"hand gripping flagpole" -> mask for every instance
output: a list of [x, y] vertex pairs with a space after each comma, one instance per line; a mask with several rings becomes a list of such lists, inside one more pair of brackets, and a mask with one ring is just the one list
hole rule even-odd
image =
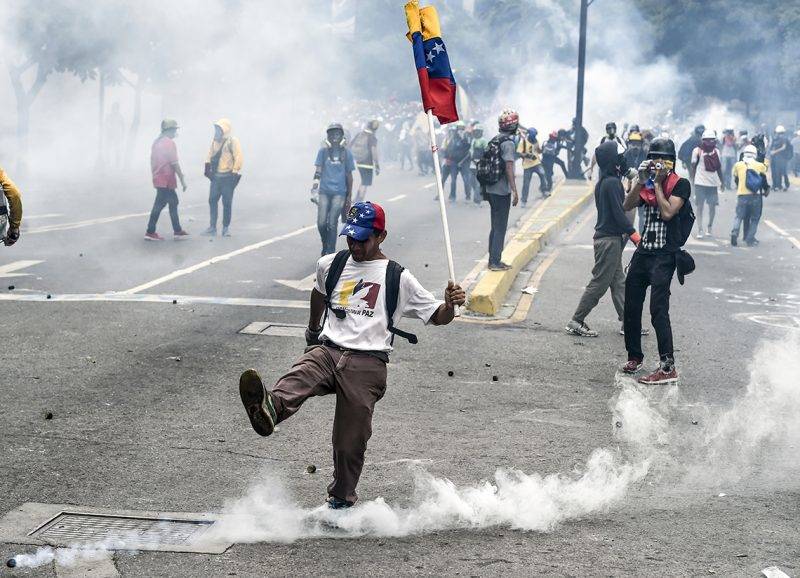
[[[448, 265], [449, 280], [456, 284], [454, 264], [451, 242], [442, 182], [441, 170], [439, 162], [438, 147], [436, 143], [434, 123], [432, 110], [426, 110], [427, 115], [429, 136], [433, 158], [434, 171], [438, 196], [441, 220], [443, 229], [445, 246]], [[460, 315], [460, 307], [456, 306], [455, 311], [456, 316]]]

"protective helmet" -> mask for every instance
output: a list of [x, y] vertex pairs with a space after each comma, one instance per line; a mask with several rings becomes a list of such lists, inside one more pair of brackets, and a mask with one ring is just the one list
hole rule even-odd
[[554, 139], [558, 138], [558, 131], [553, 130], [549, 135], [550, 139]]
[[612, 129], [615, 133], [617, 129], [617, 126], [615, 122], [611, 121], [611, 122], [606, 123], [605, 128], [606, 132], [608, 132]]
[[780, 134], [785, 133], [786, 131], [785, 127], [782, 125], [778, 125], [775, 130], [775, 133]]
[[334, 122], [330, 124], [329, 124], [326, 130], [326, 132], [330, 132], [334, 130], [338, 130], [344, 132], [344, 128], [343, 127], [340, 123]]
[[716, 140], [717, 136], [716, 131], [711, 129], [708, 129], [703, 132], [702, 136], [702, 140], [712, 140], [710, 139]]
[[178, 129], [179, 127], [177, 121], [173, 119], [164, 119], [161, 123], [161, 132], [168, 130], [173, 129]]
[[644, 139], [642, 139], [642, 135], [637, 131], [635, 132], [630, 132], [628, 136], [628, 141], [640, 142]]
[[648, 159], [657, 158], [669, 158], [674, 161], [676, 158], [675, 144], [670, 138], [658, 137], [651, 142], [647, 157]]
[[629, 132], [632, 133], [641, 133], [640, 128], [638, 124], [631, 124], [629, 127]]
[[538, 133], [537, 129], [532, 127], [528, 128], [527, 132], [529, 140], [534, 141], [532, 140], [536, 140]]
[[742, 153], [744, 157], [749, 157], [756, 158], [758, 153], [757, 149], [754, 145], [748, 144], [742, 149]]
[[519, 116], [516, 110], [510, 109], [504, 109], [498, 117], [498, 123], [499, 129], [508, 132], [513, 132], [518, 128], [519, 122]]
[[699, 136], [705, 131], [705, 126], [701, 124], [698, 124], [694, 129], [694, 133]]

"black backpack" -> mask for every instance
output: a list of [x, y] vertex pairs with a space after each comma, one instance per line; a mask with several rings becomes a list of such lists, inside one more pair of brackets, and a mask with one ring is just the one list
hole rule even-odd
[[[387, 329], [392, 335], [392, 344], [396, 335], [405, 338], [412, 344], [418, 344], [417, 336], [394, 327], [393, 318], [397, 308], [399, 296], [401, 276], [404, 268], [393, 260], [389, 260], [387, 267], [385, 281], [385, 289], [386, 309], [388, 321]], [[339, 319], [344, 319], [347, 313], [343, 310], [331, 308], [331, 298], [334, 290], [339, 280], [350, 254], [349, 250], [342, 250], [336, 254], [331, 264], [325, 283], [325, 291], [326, 317], [329, 309]]]
[[479, 183], [484, 186], [493, 185], [500, 181], [505, 172], [505, 162], [502, 158], [501, 153], [501, 146], [504, 141], [511, 140], [510, 136], [503, 134], [499, 134], [492, 138], [489, 142], [483, 156], [476, 162], [476, 177]]
[[683, 247], [691, 236], [691, 235], [696, 218], [690, 198], [685, 200], [677, 215], [678, 223], [677, 229], [679, 246]]

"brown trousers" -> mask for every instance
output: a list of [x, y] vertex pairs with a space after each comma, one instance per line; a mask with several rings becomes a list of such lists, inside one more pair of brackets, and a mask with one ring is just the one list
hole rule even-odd
[[387, 370], [385, 362], [372, 355], [350, 351], [343, 351], [327, 346], [315, 346], [307, 349], [303, 356], [296, 361], [291, 370], [278, 381], [272, 392], [279, 423], [293, 415], [309, 397], [336, 394], [336, 405], [332, 437], [334, 470], [332, 483], [328, 486], [328, 495], [353, 502], [357, 500], [356, 488], [362, 471], [367, 443], [372, 433], [372, 417], [375, 403], [385, 394]]

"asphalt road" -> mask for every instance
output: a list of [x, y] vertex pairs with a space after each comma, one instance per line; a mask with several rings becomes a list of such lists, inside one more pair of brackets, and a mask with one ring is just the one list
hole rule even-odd
[[[533, 305], [524, 323], [493, 325], [461, 321], [445, 328], [414, 326], [420, 345], [399, 343], [390, 363], [388, 392], [378, 405], [356, 511], [381, 497], [399, 516], [420, 514], [398, 532], [372, 519], [360, 537], [291, 539], [275, 504], [310, 509], [322, 503], [329, 476], [333, 398], [314, 399], [266, 441], [253, 434], [240, 406], [236, 385], [240, 371], [254, 366], [272, 383], [304, 348], [302, 338], [238, 334], [253, 320], [303, 324], [308, 314], [295, 304], [309, 295], [277, 280], [300, 281], [313, 272], [319, 246], [305, 175], [244, 179], [235, 199], [233, 237], [208, 239], [197, 234], [206, 226], [205, 183], [198, 179], [182, 197], [181, 217], [192, 238], [173, 242], [165, 211], [158, 230], [169, 240], [154, 244], [142, 240], [152, 195], [147, 183], [130, 176], [119, 183], [32, 183], [26, 193], [26, 228], [18, 245], [0, 250], [0, 294], [15, 297], [0, 302], [3, 331], [0, 514], [27, 502], [63, 503], [118, 509], [199, 512], [220, 512], [255, 486], [287, 494], [268, 507], [249, 506], [261, 521], [251, 543], [235, 544], [223, 555], [144, 552], [114, 555], [117, 571], [124, 576], [393, 575], [625, 575], [629, 576], [754, 575], [775, 564], [792, 577], [800, 574], [797, 410], [797, 336], [800, 316], [800, 201], [795, 190], [768, 198], [758, 248], [730, 248], [726, 239], [735, 200], [724, 194], [714, 239], [689, 244], [699, 266], [683, 286], [673, 285], [673, 323], [681, 383], [676, 390], [643, 391], [615, 379], [615, 369], [626, 357], [609, 297], [587, 319], [602, 335], [586, 341], [563, 333], [591, 269], [592, 208], [530, 267], [538, 280]], [[412, 270], [424, 285], [441, 294], [447, 275], [437, 206], [428, 179], [389, 168], [369, 195], [387, 207], [387, 254]], [[485, 254], [489, 212], [460, 202], [449, 207], [458, 277], [463, 278]], [[468, 489], [485, 489], [498, 468], [525, 472], [475, 503]], [[598, 471], [588, 461], [596, 449], [605, 447], [614, 464]], [[9, 575], [54, 575], [53, 564], [26, 570], [3, 570]], [[0, 556], [35, 551], [35, 547], [0, 543]], [[419, 470], [452, 481], [434, 492]], [[470, 514], [452, 515], [454, 495], [473, 506]], [[759, 355], [763, 342], [783, 343], [778, 349]], [[654, 359], [655, 338], [645, 340], [650, 363]], [[281, 536], [290, 543], [259, 541], [263, 535]], [[631, 396], [639, 414], [619, 403]]]

